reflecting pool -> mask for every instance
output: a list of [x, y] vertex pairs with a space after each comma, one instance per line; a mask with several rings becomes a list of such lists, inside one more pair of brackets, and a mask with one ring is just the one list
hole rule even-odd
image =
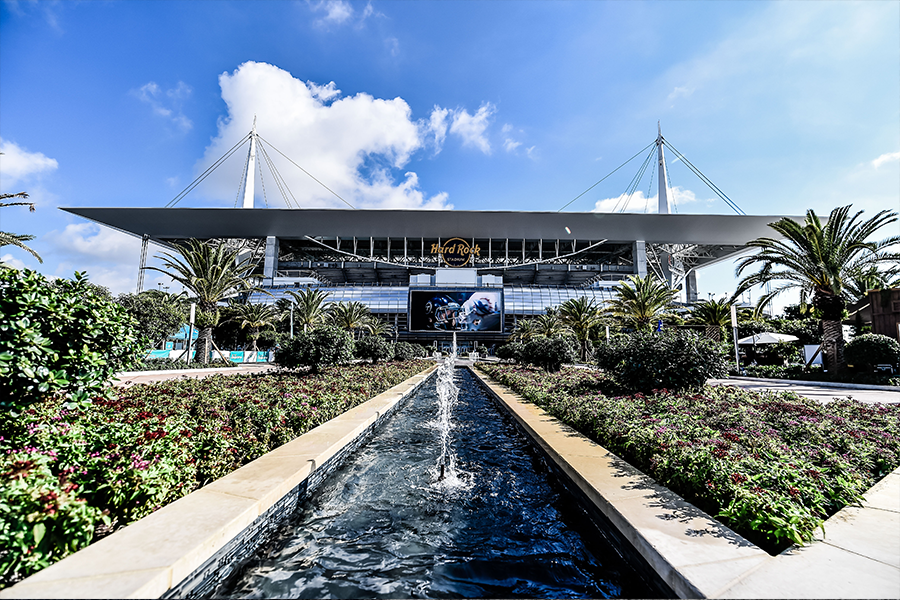
[[259, 598], [305, 598], [652, 597], [657, 595], [635, 570], [626, 564], [568, 492], [549, 475], [545, 462], [508, 416], [503, 414], [467, 370], [455, 370], [454, 380], [460, 389], [450, 408], [449, 451], [440, 441], [447, 428], [435, 387], [438, 376], [431, 379], [297, 511], [272, 542], [246, 567], [241, 578], [216, 591], [216, 596]]

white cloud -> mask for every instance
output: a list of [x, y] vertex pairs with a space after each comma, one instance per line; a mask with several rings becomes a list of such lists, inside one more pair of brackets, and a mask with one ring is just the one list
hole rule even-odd
[[327, 102], [341, 95], [341, 91], [335, 87], [337, 86], [333, 80], [324, 86], [318, 85], [311, 81], [307, 81], [307, 84], [313, 96], [323, 102]]
[[[75, 271], [87, 272], [91, 282], [108, 288], [112, 294], [133, 293], [136, 288], [141, 245], [141, 241], [133, 236], [91, 223], [68, 224], [62, 231], [53, 230], [41, 238], [51, 248], [44, 257], [46, 263], [51, 256], [59, 260], [54, 273], [61, 277], [71, 277]], [[146, 271], [144, 289], [154, 288], [160, 281], [173, 292], [181, 291], [181, 286], [173, 283], [168, 276], [152, 271]], [[160, 265], [155, 256], [165, 249], [151, 243], [148, 253], [148, 265]]]
[[7, 140], [0, 139], [0, 151], [2, 155], [0, 159], [0, 178], [2, 182], [0, 188], [5, 189], [33, 175], [58, 169], [58, 162], [54, 159], [50, 158], [39, 152], [29, 152], [15, 143]]
[[321, 0], [317, 2], [307, 2], [314, 13], [324, 13], [323, 16], [315, 21], [316, 26], [327, 27], [331, 25], [341, 25], [346, 24], [355, 20], [357, 27], [361, 26], [368, 18], [376, 13], [372, 4], [368, 2], [362, 12], [358, 17], [351, 3], [345, 0]]
[[886, 163], [900, 161], [900, 152], [894, 152], [892, 153], [887, 153], [883, 154], [874, 160], [872, 162], [873, 167], [877, 169], [882, 165]]
[[[219, 121], [218, 134], [197, 166], [198, 173], [218, 159], [249, 131], [256, 115], [258, 131], [269, 155], [301, 207], [347, 207], [340, 200], [286, 160], [271, 147], [276, 148], [356, 207], [368, 207], [447, 208], [445, 193], [427, 197], [418, 187], [418, 179], [409, 173], [401, 183], [395, 182], [392, 170], [404, 168], [413, 153], [424, 147], [429, 134], [442, 141], [446, 128], [441, 129], [441, 109], [435, 107], [428, 126], [412, 120], [410, 107], [402, 98], [380, 99], [364, 93], [343, 97], [332, 83], [324, 86], [303, 82], [282, 69], [266, 63], [246, 62], [231, 73], [223, 73], [219, 80], [228, 114]], [[233, 203], [247, 151], [243, 148], [215, 171], [203, 184], [203, 192], [211, 199]], [[263, 166], [269, 205], [283, 206], [267, 168]], [[262, 205], [261, 185], [257, 185], [257, 205]]]
[[[637, 190], [629, 199], [623, 194], [617, 197], [598, 200], [592, 212], [611, 212], [654, 213], [658, 212], [658, 193], [648, 198], [642, 190]], [[686, 190], [676, 186], [668, 189], [668, 199], [671, 212], [675, 212], [676, 207], [699, 202], [711, 202], [697, 198], [694, 192], [690, 190]]]
[[680, 97], [686, 98], [691, 96], [695, 90], [693, 88], [685, 86], [676, 86], [673, 91], [669, 94], [667, 99], [670, 101], [674, 100]]
[[390, 37], [385, 39], [385, 46], [392, 57], [397, 57], [400, 53], [400, 45], [399, 40], [395, 37]]
[[62, 232], [55, 230], [46, 234], [46, 239], [51, 242], [55, 249], [62, 252], [68, 256], [103, 258], [131, 255], [138, 257], [141, 243], [138, 238], [92, 223], [68, 224]]
[[452, 122], [449, 130], [451, 134], [458, 135], [462, 140], [464, 146], [472, 146], [487, 154], [491, 154], [491, 146], [485, 135], [490, 119], [496, 108], [490, 103], [484, 103], [473, 116], [465, 108], [454, 111]]
[[19, 270], [24, 269], [27, 265], [22, 261], [15, 257], [11, 254], [8, 253], [0, 256], [0, 264]]
[[[504, 149], [508, 152], [514, 152], [523, 143], [512, 138], [513, 127], [509, 124], [504, 124], [501, 130], [504, 139], [503, 142]], [[530, 154], [530, 149], [526, 151]]]
[[138, 98], [151, 107], [153, 113], [169, 121], [182, 131], [186, 131], [192, 128], [192, 122], [182, 112], [183, 103], [190, 97], [192, 90], [190, 86], [180, 80], [176, 87], [164, 91], [159, 85], [152, 81], [131, 92]]
[[426, 136], [433, 136], [433, 142], [436, 148], [436, 155], [441, 150], [446, 137], [449, 126], [448, 119], [451, 111], [447, 109], [435, 105], [429, 118], [428, 122], [424, 126], [424, 131]]

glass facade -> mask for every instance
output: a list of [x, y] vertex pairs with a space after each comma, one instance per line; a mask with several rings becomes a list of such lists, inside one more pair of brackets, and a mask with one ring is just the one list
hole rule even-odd
[[[593, 298], [600, 305], [612, 299], [614, 295], [615, 285], [608, 285], [603, 287], [581, 288], [572, 288], [544, 286], [504, 286], [504, 313], [509, 316], [516, 315], [534, 315], [543, 314], [547, 308], [558, 306], [568, 300], [583, 297]], [[406, 313], [408, 309], [409, 286], [341, 286], [339, 287], [322, 287], [328, 294], [328, 302], [355, 301], [363, 303], [374, 313]], [[268, 294], [257, 292], [252, 293], [251, 302], [272, 304], [281, 298], [292, 299], [287, 291], [300, 291], [297, 287], [267, 288]]]

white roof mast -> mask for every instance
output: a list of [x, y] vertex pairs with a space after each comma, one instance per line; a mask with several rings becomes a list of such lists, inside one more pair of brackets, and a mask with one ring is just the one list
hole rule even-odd
[[667, 182], [668, 184], [663, 147], [663, 138], [661, 134], [661, 128], [658, 121], [658, 137], [656, 141], [658, 152], [658, 214], [669, 214], [668, 193]]
[[256, 158], [256, 144], [257, 140], [256, 123], [256, 116], [254, 116], [253, 126], [250, 136], [250, 145], [246, 171], [242, 206], [244, 208], [254, 208], [254, 199], [255, 191], [254, 186], [255, 182]]

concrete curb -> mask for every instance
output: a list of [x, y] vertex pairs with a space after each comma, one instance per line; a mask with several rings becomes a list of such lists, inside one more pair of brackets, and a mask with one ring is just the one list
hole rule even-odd
[[835, 382], [823, 382], [794, 380], [767, 378], [761, 378], [730, 376], [721, 380], [725, 381], [729, 380], [746, 381], [756, 383], [764, 383], [769, 382], [790, 384], [814, 387], [819, 387], [841, 389], [856, 389], [900, 392], [900, 386], [889, 386]]

